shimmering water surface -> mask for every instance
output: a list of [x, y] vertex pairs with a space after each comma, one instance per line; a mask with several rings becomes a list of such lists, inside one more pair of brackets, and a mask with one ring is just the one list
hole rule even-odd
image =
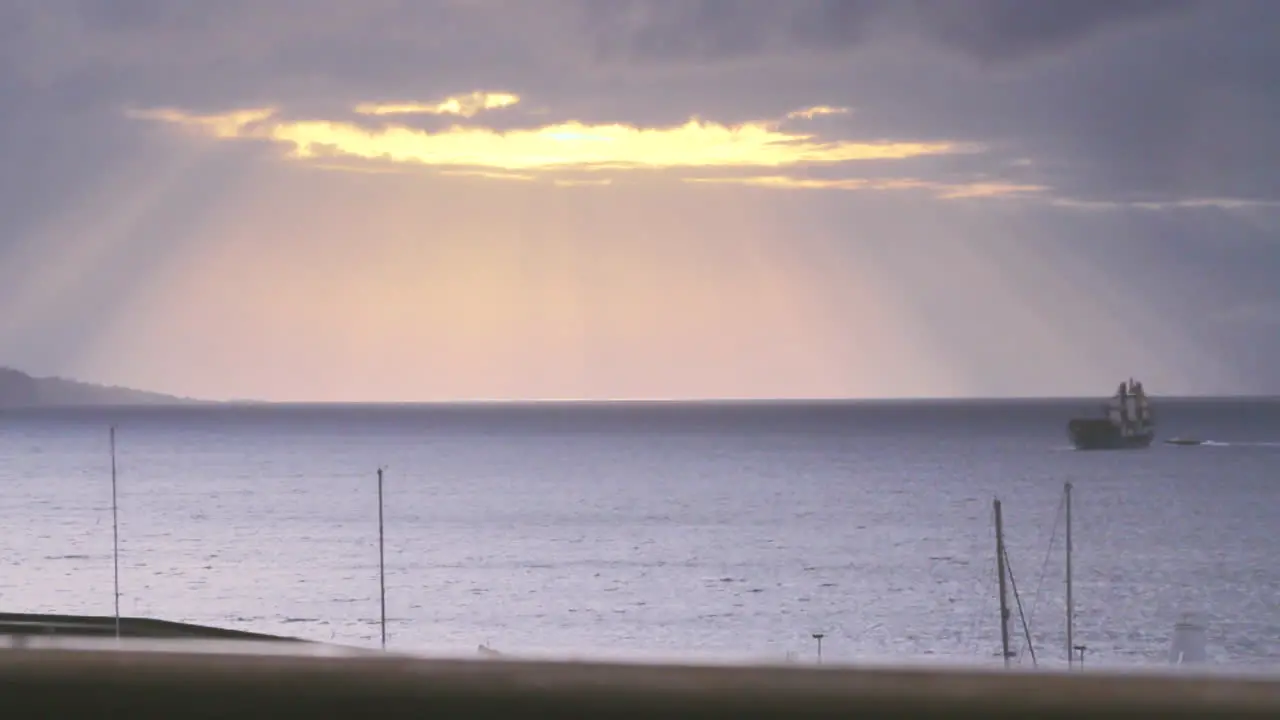
[[833, 660], [939, 657], [989, 660], [1000, 651], [991, 500], [1001, 497], [1014, 576], [1040, 660], [1062, 663], [1064, 622], [1062, 487], [1072, 481], [1077, 643], [1100, 661], [1162, 662], [1173, 624], [1184, 610], [1207, 613], [1213, 659], [1240, 665], [1280, 665], [1280, 401], [1169, 401], [1157, 405], [1163, 436], [1192, 435], [1215, 442], [1201, 447], [1156, 446], [1146, 451], [1085, 453], [1068, 449], [1064, 422], [1098, 404], [1062, 402], [413, 407], [220, 407], [0, 411], [0, 476], [4, 534], [0, 596], [5, 611], [112, 614], [112, 534], [108, 426], [117, 425], [121, 612], [370, 646], [379, 642], [376, 468], [385, 467], [386, 579], [390, 648], [441, 653], [473, 652], [481, 642], [507, 651], [559, 654], [691, 654], [773, 659], [814, 654], [813, 632], [824, 632], [823, 657]]

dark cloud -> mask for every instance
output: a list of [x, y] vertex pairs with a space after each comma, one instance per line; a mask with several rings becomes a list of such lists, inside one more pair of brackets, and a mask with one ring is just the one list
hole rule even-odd
[[670, 122], [707, 99], [707, 88], [716, 87], [714, 101], [731, 121], [769, 115], [779, 103], [833, 102], [858, 108], [845, 127], [850, 132], [873, 137], [966, 139], [989, 144], [1002, 164], [1011, 155], [1032, 159], [1039, 180], [1068, 197], [1086, 200], [1156, 201], [1206, 197], [1270, 200], [1280, 197], [1280, 81], [1280, 5], [1262, 0], [1210, 3], [1187, 0], [1066, 0], [1059, 2], [976, 0], [897, 2], [890, 0], [630, 0], [619, 3], [580, 3], [586, 48], [617, 74], [613, 90], [590, 98], [596, 108], [620, 102], [633, 117]]
[[732, 59], [764, 52], [786, 52], [798, 49], [827, 50], [848, 47], [861, 40], [885, 7], [884, 0], [792, 0], [784, 3], [765, 0], [625, 0], [606, 3], [585, 3], [582, 11], [597, 59], [605, 60], [682, 62], [687, 60], [710, 61]]
[[163, 0], [10, 0], [0, 7], [0, 55], [4, 79], [33, 89], [62, 91], [84, 102], [128, 95], [137, 100], [204, 102], [234, 98], [241, 103], [283, 97], [312, 101], [360, 87], [403, 93], [467, 91], [477, 84], [520, 84], [527, 90], [544, 87], [549, 94], [608, 72], [632, 70], [635, 63], [678, 64], [769, 57], [829, 56], [878, 40], [916, 34], [981, 60], [1010, 61], [1069, 46], [1107, 28], [1172, 14], [1191, 6], [1191, 0], [1080, 0], [1022, 3], [1015, 0], [954, 0], [950, 2], [904, 2], [900, 0], [638, 0], [566, 0], [532, 3], [521, 0], [363, 0], [359, 3], [289, 0], [266, 3], [238, 0], [209, 3], [176, 3]]
[[916, 33], [982, 61], [1011, 61], [1059, 50], [1108, 27], [1155, 18], [1190, 8], [1193, 0], [1076, 0], [1069, 2], [1025, 2], [1018, 0], [952, 0], [944, 2], [925, 0], [792, 0], [624, 0], [620, 2], [586, 3], [583, 12], [599, 58], [610, 60], [713, 61], [734, 59], [760, 53], [824, 53], [851, 49], [872, 38], [896, 30]]
[[570, 0], [542, 3], [507, 0], [322, 2], [314, 1], [175, 3], [164, 0], [9, 0], [0, 10], [0, 85], [11, 135], [15, 115], [100, 123], [126, 106], [176, 106], [198, 111], [282, 104], [295, 117], [341, 117], [356, 100], [430, 99], [477, 89], [512, 90], [556, 118], [674, 124], [694, 114], [729, 122], [777, 116], [788, 109], [816, 103], [852, 105], [857, 113], [827, 126], [868, 138], [973, 140], [992, 146], [991, 154], [946, 162], [996, 176], [1010, 172], [1009, 159], [1027, 157], [1035, 164], [1015, 172], [1078, 199], [1280, 198], [1280, 86], [1272, 68], [1280, 67], [1280, 6], [1263, 0], [1198, 3], [1191, 0], [954, 0], [943, 2], [884, 0]]
[[556, 43], [544, 35], [537, 38], [543, 47], [534, 49], [518, 18], [528, 11], [506, 8], [507, 23], [483, 3], [434, 1], [362, 0], [359, 4], [321, 0], [282, 0], [266, 3], [244, 0], [198, 3], [134, 0], [113, 3], [94, 0], [9, 0], [0, 11], [0, 81], [33, 93], [66, 95], [85, 107], [124, 102], [212, 109], [284, 102], [318, 107], [349, 102], [361, 92], [413, 98], [442, 95], [511, 83], [536, 87]]
[[[769, 98], [792, 97], [791, 105], [819, 99], [854, 106], [858, 111], [847, 119], [848, 131], [875, 137], [950, 137], [987, 143], [1000, 161], [1019, 156], [1033, 160], [1033, 175], [1071, 198], [1094, 200], [1158, 201], [1208, 197], [1271, 200], [1280, 198], [1280, 40], [1280, 5], [1259, 0], [1221, 3], [1083, 2], [978, 2], [932, 3], [884, 14], [874, 33], [854, 32], [869, 38], [860, 54], [727, 68], [712, 80], [697, 74], [688, 86], [718, 85], [723, 104], [741, 102], [757, 113], [762, 95], [751, 88], [770, 87]], [[653, 82], [667, 97], [680, 98], [685, 84], [672, 73]], [[802, 16], [821, 17], [821, 3], [777, 3]], [[682, 36], [700, 37], [686, 26]]]
[[[1164, 200], [1206, 197], [1280, 200], [1280, 94], [1275, 67], [1280, 69], [1280, 6], [1262, 2], [1237, 2], [1203, 7], [1157, 27], [1135, 28], [1096, 40], [1071, 55], [998, 73], [956, 67], [923, 73], [924, 64], [890, 64], [878, 83], [867, 83], [867, 120], [877, 127], [912, 133], [936, 132], [946, 125], [959, 135], [1005, 147], [1036, 160], [1046, 180], [1070, 196], [1098, 200]], [[889, 88], [910, 86], [916, 91], [907, 99]]]
[[1028, 2], [1017, 0], [967, 0], [956, 2], [940, 2], [929, 0], [913, 0], [912, 9], [922, 31], [943, 44], [984, 61], [1011, 61], [1058, 51], [1107, 28], [1148, 20], [1190, 9], [1195, 0], [1075, 0], [1068, 2]]
[[[1280, 67], [1280, 6], [1263, 0], [1198, 3], [1191, 0], [954, 0], [947, 2], [880, 0], [568, 0], [544, 3], [504, 0], [322, 2], [316, 1], [176, 3], [159, 0], [11, 0], [0, 7], [0, 119], [14, 152], [33, 152], [19, 137], [59, 132], [88, 138], [126, 106], [177, 106], [196, 111], [283, 104], [292, 117], [344, 117], [358, 100], [430, 99], [481, 88], [516, 91], [552, 118], [673, 124], [694, 115], [730, 122], [777, 116], [788, 109], [816, 103], [853, 105], [857, 112], [825, 126], [866, 138], [973, 140], [992, 147], [987, 155], [938, 161], [949, 170], [1053, 185], [1062, 195], [1085, 200], [1166, 200], [1193, 197], [1280, 199], [1280, 93], [1274, 68]], [[1032, 160], [1030, 167], [1009, 165], [1014, 157]], [[25, 121], [46, 125], [18, 132]]]

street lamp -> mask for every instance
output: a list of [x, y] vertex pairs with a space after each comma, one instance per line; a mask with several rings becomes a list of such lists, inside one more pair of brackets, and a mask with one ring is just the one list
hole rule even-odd
[[825, 636], [824, 633], [819, 632], [811, 634], [817, 643], [817, 660], [818, 664], [822, 664], [822, 641]]

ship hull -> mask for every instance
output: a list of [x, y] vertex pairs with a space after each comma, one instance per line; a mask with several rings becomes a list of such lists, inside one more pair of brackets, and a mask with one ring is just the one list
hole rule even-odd
[[1155, 435], [1151, 432], [1124, 435], [1118, 426], [1108, 420], [1096, 419], [1074, 419], [1068, 423], [1067, 434], [1076, 450], [1128, 450], [1149, 448]]

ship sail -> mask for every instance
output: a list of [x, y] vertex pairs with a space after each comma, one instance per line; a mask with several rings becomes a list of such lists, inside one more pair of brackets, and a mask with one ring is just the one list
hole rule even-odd
[[1141, 431], [1147, 431], [1155, 424], [1151, 414], [1148, 398], [1141, 383], [1135, 383], [1135, 388], [1134, 393], [1137, 400], [1137, 412], [1135, 417]]
[[1134, 382], [1131, 377], [1127, 382], [1127, 391], [1126, 395], [1127, 399], [1126, 410], [1126, 426], [1131, 433], [1134, 430], [1138, 421], [1137, 416], [1137, 399], [1134, 394]]
[[1110, 420], [1118, 426], [1123, 426], [1127, 424], [1128, 411], [1127, 402], [1127, 389], [1125, 383], [1121, 383], [1112, 399], [1108, 409], [1108, 416]]
[[1122, 383], [1117, 395], [1118, 401], [1123, 408], [1117, 423], [1122, 434], [1126, 436], [1141, 435], [1149, 433], [1151, 427], [1149, 401], [1140, 382], [1129, 379], [1126, 383]]

